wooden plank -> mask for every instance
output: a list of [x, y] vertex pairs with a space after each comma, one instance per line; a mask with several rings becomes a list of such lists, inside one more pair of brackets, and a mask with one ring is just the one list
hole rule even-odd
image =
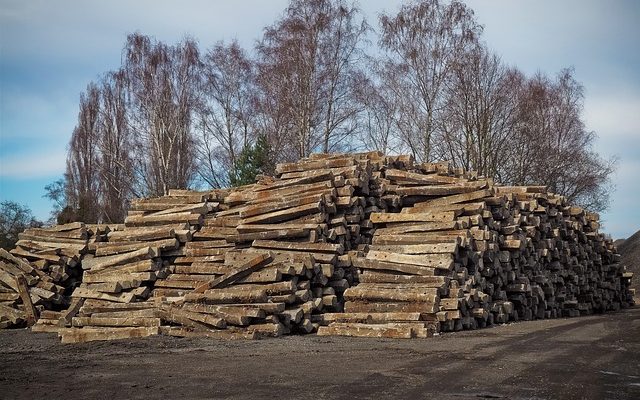
[[156, 225], [187, 222], [193, 225], [201, 225], [204, 220], [202, 214], [194, 214], [190, 212], [181, 212], [179, 213], [146, 216], [134, 215], [130, 215], [125, 218], [125, 226], [135, 226]]
[[150, 247], [144, 247], [137, 250], [126, 253], [111, 256], [99, 257], [89, 259], [85, 258], [82, 262], [82, 268], [86, 270], [89, 269], [95, 271], [107, 268], [111, 266], [124, 264], [136, 261], [153, 258], [158, 256], [157, 251]]
[[226, 340], [252, 340], [258, 338], [258, 334], [255, 332], [240, 331], [227, 329], [214, 331], [195, 331], [185, 327], [169, 326], [162, 326], [160, 329], [161, 334], [170, 336], [181, 337], [202, 337]]
[[389, 193], [394, 193], [405, 196], [447, 196], [456, 195], [473, 192], [486, 187], [488, 183], [484, 182], [470, 182], [462, 185], [438, 185], [398, 187], [388, 189]]
[[59, 331], [59, 335], [63, 344], [70, 343], [78, 343], [101, 340], [111, 340], [137, 338], [152, 336], [159, 334], [159, 327], [128, 327], [126, 328], [66, 328], [68, 329], [61, 328]]
[[246, 219], [250, 217], [295, 207], [301, 206], [307, 204], [312, 204], [321, 202], [324, 198], [324, 194], [312, 194], [299, 197], [293, 197], [289, 196], [276, 199], [276, 200], [265, 203], [260, 203], [256, 205], [250, 205], [244, 208], [239, 214], [241, 218]]
[[169, 239], [164, 239], [152, 241], [115, 242], [96, 243], [96, 248], [95, 253], [96, 257], [120, 254], [137, 250], [143, 247], [150, 247], [157, 248], [164, 250], [176, 249], [179, 245], [179, 241], [173, 237]]
[[401, 289], [368, 289], [355, 286], [345, 290], [344, 297], [347, 300], [357, 300], [389, 302], [405, 301], [410, 302], [437, 302], [439, 298], [438, 295], [438, 290], [434, 288], [414, 289], [403, 288]]
[[4, 249], [0, 248], [0, 257], [10, 262], [17, 267], [21, 269], [24, 273], [28, 274], [32, 274], [35, 270], [28, 262], [11, 254]]
[[438, 302], [374, 302], [360, 301], [346, 301], [344, 308], [345, 312], [356, 313], [362, 313], [379, 312], [383, 313], [390, 312], [417, 312], [425, 314], [434, 314], [439, 311], [439, 307]]
[[472, 192], [443, 197], [427, 201], [423, 203], [416, 204], [414, 207], [416, 208], [427, 209], [431, 206], [437, 206], [441, 205], [461, 203], [480, 199], [492, 196], [494, 192], [492, 188], [488, 189], [484, 189]]
[[388, 252], [371, 250], [366, 255], [366, 259], [373, 260], [393, 263], [417, 265], [445, 270], [451, 270], [454, 265], [454, 259], [453, 255], [449, 253], [437, 254], [420, 254], [416, 255], [410, 254], [403, 254]]
[[3, 270], [0, 269], [0, 281], [4, 284], [9, 288], [13, 289], [15, 292], [19, 292], [19, 288], [15, 277], [11, 275]]
[[261, 232], [257, 232], [240, 234], [236, 237], [238, 242], [247, 242], [255, 240], [287, 239], [304, 238], [309, 236], [309, 230], [299, 229], [281, 229], [277, 230], [270, 230]]
[[393, 181], [412, 184], [455, 184], [464, 182], [465, 180], [456, 177], [434, 174], [425, 174], [412, 172], [396, 169], [387, 169], [385, 172], [385, 177]]
[[31, 300], [31, 297], [29, 293], [29, 290], [25, 276], [22, 274], [16, 277], [16, 281], [21, 300], [22, 300], [26, 316], [27, 325], [31, 326], [35, 323], [38, 318], [38, 313]]
[[383, 261], [364, 259], [366, 258], [355, 258], [353, 261], [353, 265], [358, 268], [373, 270], [394, 271], [412, 275], [433, 276], [435, 275], [435, 268], [416, 265], [395, 263]]
[[240, 279], [262, 268], [272, 261], [273, 257], [270, 253], [257, 253], [252, 258], [235, 268], [230, 272], [222, 276], [218, 277], [199, 286], [194, 291], [194, 293], [202, 293], [209, 289], [216, 288], [223, 288]]
[[60, 326], [65, 326], [70, 327], [72, 322], [72, 317], [76, 316], [82, 306], [84, 305], [85, 299], [81, 298], [72, 298], [71, 302], [67, 310], [63, 311], [59, 319], [58, 324]]
[[135, 281], [139, 282], [148, 281], [156, 281], [156, 274], [153, 272], [135, 272], [137, 273], [120, 272], [116, 271], [102, 274], [95, 273], [90, 275], [85, 275], [83, 282], [86, 283], [94, 283], [117, 282], [126, 282]]
[[256, 224], [275, 223], [294, 219], [322, 211], [322, 202], [316, 202], [286, 209], [263, 214], [248, 218], [243, 219], [239, 222], [244, 225], [251, 224]]
[[129, 292], [112, 295], [81, 288], [76, 288], [70, 297], [77, 298], [96, 299], [100, 300], [104, 300], [121, 303], [130, 303], [134, 300], [135, 296], [134, 294]]
[[332, 253], [340, 255], [344, 254], [344, 248], [341, 244], [323, 243], [288, 242], [284, 242], [269, 240], [256, 240], [251, 244], [255, 248], [260, 248], [280, 250], [307, 251], [321, 253]]
[[432, 285], [432, 287], [445, 287], [448, 285], [450, 278], [443, 276], [431, 276], [409, 275], [401, 275], [394, 273], [383, 273], [366, 270], [360, 274], [358, 278], [360, 283], [418, 283]]
[[370, 324], [348, 323], [332, 323], [331, 325], [318, 327], [317, 336], [341, 336], [364, 337], [393, 338], [405, 338], [409, 339], [416, 336], [411, 326], [401, 326], [389, 324]]
[[[458, 221], [448, 221], [444, 222], [429, 222], [409, 223], [389, 224], [384, 228], [376, 228], [376, 234], [383, 235], [411, 233], [430, 232], [451, 230], [458, 229], [459, 223]], [[406, 208], [402, 210], [408, 209]]]
[[425, 254], [441, 254], [445, 253], [454, 254], [458, 251], [458, 243], [454, 241], [454, 242], [437, 243], [427, 244], [401, 245], [373, 245], [369, 247], [370, 250], [399, 253], [410, 255]]
[[185, 302], [203, 303], [210, 304], [225, 304], [248, 303], [263, 303], [267, 301], [268, 297], [265, 290], [237, 291], [232, 291], [225, 289], [214, 289], [212, 290], [208, 290], [204, 293], [199, 293], [195, 292], [187, 293], [184, 297]]
[[453, 221], [455, 217], [455, 213], [451, 210], [446, 212], [432, 213], [424, 212], [426, 213], [414, 213], [410, 214], [402, 213], [371, 213], [370, 220], [374, 223], [386, 223], [409, 222], [442, 222]]
[[73, 317], [72, 322], [72, 326], [77, 327], [91, 326], [98, 327], [159, 327], [161, 324], [160, 318], [150, 317], [106, 317], [97, 315], [93, 315], [89, 317]]
[[311, 321], [326, 325], [333, 322], [368, 323], [366, 324], [377, 323], [385, 323], [403, 321], [412, 321], [416, 322], [422, 320], [422, 314], [418, 312], [382, 312], [378, 313], [374, 312], [362, 312], [356, 313], [350, 312], [342, 313], [330, 313], [314, 315]]

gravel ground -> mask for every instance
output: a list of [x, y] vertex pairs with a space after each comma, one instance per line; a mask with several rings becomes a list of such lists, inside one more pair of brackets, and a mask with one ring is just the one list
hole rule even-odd
[[260, 399], [264, 398], [321, 399], [385, 398], [462, 399], [494, 398], [517, 399], [640, 399], [640, 306], [617, 313], [597, 316], [516, 323], [475, 331], [446, 334], [428, 339], [401, 340], [300, 336], [254, 341], [221, 341], [209, 339], [180, 339], [168, 337], [61, 345], [54, 334], [38, 334], [23, 330], [0, 330], [0, 399], [113, 399], [200, 398]]

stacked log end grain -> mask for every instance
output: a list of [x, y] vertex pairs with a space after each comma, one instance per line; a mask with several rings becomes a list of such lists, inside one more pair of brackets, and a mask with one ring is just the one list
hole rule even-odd
[[498, 187], [490, 180], [477, 178], [476, 174], [452, 170], [445, 163], [416, 165], [405, 170], [388, 167], [384, 172], [385, 197], [398, 206], [388, 209], [397, 213], [374, 213], [370, 218], [376, 228], [371, 245], [353, 260], [360, 269], [360, 285], [345, 291], [346, 313], [322, 316], [323, 327], [318, 332], [323, 335], [406, 337], [422, 336], [433, 332], [469, 329], [511, 321], [583, 315], [622, 308], [634, 303], [629, 288], [630, 273], [623, 271], [611, 240], [598, 233], [598, 216], [569, 205], [562, 197], [548, 193], [544, 187]]

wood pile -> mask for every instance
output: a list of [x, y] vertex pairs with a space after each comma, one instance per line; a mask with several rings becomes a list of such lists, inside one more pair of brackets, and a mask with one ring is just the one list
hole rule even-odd
[[[502, 187], [472, 172], [455, 170], [446, 163], [415, 164], [410, 156], [387, 156], [375, 153], [315, 155], [297, 162], [277, 165], [277, 177], [261, 177], [257, 183], [239, 188], [207, 191], [171, 190], [166, 197], [133, 200], [124, 224], [107, 226], [71, 225], [25, 232], [14, 253], [30, 261], [17, 268], [26, 269], [30, 296], [41, 312], [34, 330], [58, 332], [64, 343], [157, 335], [251, 338], [299, 333], [402, 338], [430, 336], [438, 332], [472, 329], [510, 321], [580, 315], [619, 309], [633, 303], [628, 287], [631, 275], [623, 270], [611, 241], [598, 232], [598, 216], [568, 204], [562, 197], [547, 192], [545, 187]], [[14, 278], [0, 293], [14, 310], [13, 321], [22, 322], [28, 318]], [[59, 307], [42, 306], [43, 297], [33, 297], [49, 281], [61, 298]]]
[[322, 326], [318, 333], [322, 335], [413, 337], [440, 331], [470, 329], [511, 321], [584, 315], [618, 309], [634, 303], [628, 286], [631, 275], [622, 268], [611, 240], [598, 233], [598, 216], [567, 204], [562, 197], [547, 192], [545, 187], [500, 187], [485, 179], [478, 179], [474, 174], [451, 170], [445, 163], [416, 165], [405, 170], [390, 168], [384, 171], [385, 196], [399, 205], [388, 212], [371, 214], [370, 219], [376, 228], [372, 242], [353, 261], [360, 270], [360, 284], [346, 291], [345, 313], [319, 316]]
[[[98, 240], [103, 240], [103, 227], [97, 226], [88, 227], [78, 222], [46, 228], [30, 228], [21, 233], [14, 249], [8, 253], [2, 250], [0, 266], [0, 296], [4, 318], [10, 316], [9, 320], [2, 323], [2, 327], [32, 325], [38, 314], [45, 311], [65, 309], [69, 304], [68, 295], [74, 286], [82, 280], [81, 259], [87, 251], [89, 243]], [[18, 296], [20, 286], [21, 274], [26, 282], [31, 305], [27, 304], [25, 295]], [[32, 306], [36, 316], [34, 320], [31, 312]], [[12, 307], [14, 311], [7, 310]]]
[[[339, 155], [324, 158], [316, 157], [296, 163], [278, 165], [279, 178], [264, 177], [256, 184], [230, 191], [217, 191], [217, 208], [205, 216], [203, 226], [184, 247], [172, 262], [172, 273], [163, 282], [156, 282], [155, 296], [164, 297], [164, 303], [173, 303], [172, 310], [182, 309], [194, 317], [185, 324], [178, 323], [167, 332], [178, 335], [202, 335], [205, 330], [201, 325], [202, 313], [225, 320], [229, 333], [244, 336], [276, 336], [289, 333], [311, 333], [319, 326], [312, 321], [314, 313], [342, 311], [343, 292], [354, 283], [355, 277], [348, 251], [361, 242], [361, 227], [369, 228], [365, 214], [373, 165], [368, 155]], [[267, 255], [260, 268], [219, 286], [218, 282], [241, 271]]]

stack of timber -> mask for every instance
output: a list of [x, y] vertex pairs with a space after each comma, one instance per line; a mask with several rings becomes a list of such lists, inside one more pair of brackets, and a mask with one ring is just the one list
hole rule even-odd
[[[1, 327], [20, 327], [26, 324], [33, 325], [38, 316], [47, 316], [52, 312], [65, 309], [69, 304], [69, 295], [73, 289], [82, 279], [81, 259], [88, 250], [89, 243], [103, 239], [103, 228], [98, 226], [88, 227], [79, 222], [72, 223], [45, 228], [30, 228], [19, 234], [15, 248], [8, 253], [2, 250], [0, 266], [0, 294], [4, 319], [12, 312], [6, 308], [14, 308], [14, 313], [10, 319], [1, 323]], [[26, 286], [19, 283], [26, 282]], [[19, 289], [26, 289], [21, 293]], [[30, 298], [30, 303], [25, 300]]]
[[376, 228], [371, 245], [363, 247], [352, 262], [359, 268], [359, 285], [346, 291], [345, 313], [319, 316], [322, 326], [317, 333], [324, 335], [403, 337], [421, 336], [424, 328], [430, 332], [469, 329], [511, 321], [584, 315], [627, 307], [634, 303], [629, 288], [631, 276], [620, 264], [611, 240], [598, 232], [598, 216], [567, 204], [564, 198], [547, 192], [545, 187], [501, 187], [486, 179], [478, 179], [476, 174], [452, 169], [445, 163], [415, 165], [406, 169], [386, 168], [382, 182], [388, 204], [397, 204], [385, 213], [371, 214], [370, 219]]
[[83, 281], [71, 294], [71, 305], [67, 311], [58, 316], [58, 332], [64, 343], [93, 340], [100, 340], [146, 336], [158, 334], [161, 322], [155, 301], [147, 301], [155, 287], [155, 282], [166, 278], [170, 272], [169, 262], [186, 242], [190, 241], [194, 232], [200, 227], [206, 213], [215, 207], [215, 202], [209, 202], [210, 194], [179, 190], [171, 190], [168, 196], [156, 198], [134, 200], [123, 225], [110, 227], [105, 241], [92, 243], [89, 247], [89, 253], [82, 259]]
[[[403, 338], [431, 336], [435, 333], [477, 328], [510, 321], [580, 315], [619, 309], [632, 304], [629, 273], [624, 271], [611, 240], [599, 233], [598, 216], [571, 205], [542, 187], [503, 187], [470, 171], [451, 168], [448, 163], [415, 163], [410, 156], [386, 156], [376, 152], [356, 154], [324, 154], [277, 166], [276, 177], [262, 177], [254, 184], [236, 188], [205, 191], [171, 190], [166, 197], [133, 200], [124, 224], [48, 228], [49, 248], [21, 247], [17, 251], [31, 262], [29, 294], [41, 316], [33, 330], [57, 331], [65, 343], [156, 335], [250, 338], [300, 333]], [[36, 282], [52, 283], [63, 299], [57, 308], [41, 303]], [[19, 311], [23, 322], [28, 318], [13, 279], [1, 289], [13, 309]], [[65, 262], [68, 277], [54, 278], [56, 267]], [[25, 238], [24, 246], [44, 246], [44, 241]], [[59, 260], [39, 261], [53, 251]], [[28, 235], [42, 237], [44, 233], [31, 231]]]
[[[228, 329], [245, 333], [260, 325], [262, 335], [269, 333], [273, 336], [289, 333], [310, 333], [317, 329], [318, 324], [312, 322], [314, 313], [342, 311], [344, 291], [354, 283], [355, 277], [347, 251], [360, 242], [360, 223], [366, 224], [365, 210], [372, 172], [375, 168], [367, 154], [353, 155], [315, 156], [297, 163], [282, 164], [277, 167], [279, 178], [264, 177], [255, 184], [232, 190], [215, 192], [219, 207], [206, 215], [203, 226], [185, 246], [182, 254], [172, 261], [172, 274], [165, 280], [156, 284], [153, 294], [192, 313], [205, 310], [224, 319], [220, 312], [214, 313], [216, 307], [195, 309], [192, 303], [217, 301], [224, 291], [255, 293], [265, 291], [264, 303], [272, 306], [257, 305], [258, 314], [245, 315], [245, 319], [233, 322], [226, 320]], [[223, 288], [204, 287], [205, 282], [215, 282], [265, 252], [270, 254], [271, 260], [259, 270], [253, 271]], [[264, 314], [270, 323], [280, 327], [266, 330]], [[248, 324], [244, 321], [251, 322], [250, 328], [237, 329]], [[175, 328], [171, 332], [190, 334]]]
[[0, 247], [0, 328], [16, 327], [34, 324], [38, 317], [38, 311], [33, 303], [40, 303], [54, 297], [58, 294], [49, 290], [57, 288], [46, 275], [32, 267], [26, 260], [16, 257]]
[[[72, 223], [45, 228], [30, 228], [19, 234], [16, 247], [10, 252], [14, 255], [28, 260], [34, 268], [50, 278], [52, 283], [57, 284], [57, 289], [73, 287], [82, 279], [82, 271], [80, 267], [81, 258], [87, 253], [89, 243], [102, 239], [102, 231], [96, 226], [94, 231], [87, 228], [83, 222]], [[50, 290], [58, 295], [50, 296], [45, 301], [58, 305], [58, 309], [67, 305], [66, 298], [62, 296], [62, 291]], [[40, 305], [43, 302], [35, 302]]]

